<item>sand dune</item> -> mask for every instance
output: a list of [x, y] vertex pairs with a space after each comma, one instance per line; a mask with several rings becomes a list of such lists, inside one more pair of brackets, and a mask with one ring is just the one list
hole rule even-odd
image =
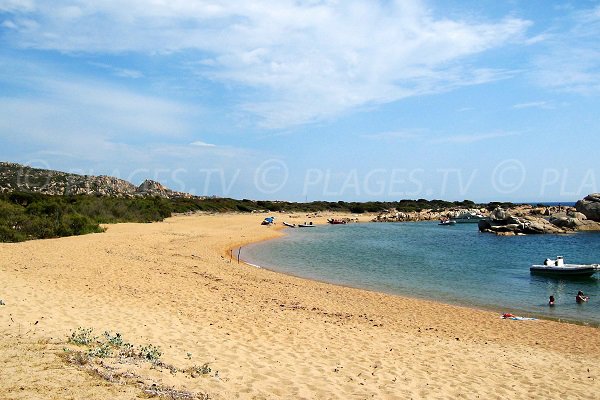
[[[150, 343], [161, 347], [163, 363], [178, 367], [178, 372], [125, 363], [114, 367], [135, 374], [136, 380], [221, 399], [304, 398], [308, 399], [503, 398], [594, 398], [600, 388], [598, 369], [600, 358], [600, 331], [596, 328], [546, 321], [503, 321], [494, 313], [313, 282], [241, 264], [229, 258], [227, 249], [244, 243], [276, 237], [281, 234], [275, 227], [260, 226], [260, 215], [201, 215], [172, 217], [161, 223], [110, 225], [106, 233], [14, 244], [0, 244], [0, 298], [7, 304], [0, 307], [0, 332], [4, 340], [0, 343], [1, 399], [128, 399], [145, 396], [139, 385], [109, 383], [59, 358], [69, 334], [78, 327], [92, 327], [97, 335], [107, 330], [121, 333], [128, 341], [141, 345]], [[180, 371], [208, 362], [211, 373], [194, 377]]]

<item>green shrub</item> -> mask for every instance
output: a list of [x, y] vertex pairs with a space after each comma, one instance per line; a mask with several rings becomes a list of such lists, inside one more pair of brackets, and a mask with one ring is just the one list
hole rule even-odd
[[111, 335], [110, 331], [105, 331], [103, 335], [109, 344], [113, 345], [111, 346], [119, 347], [125, 344], [120, 333], [116, 333], [115, 335]]
[[80, 345], [88, 345], [96, 341], [97, 337], [92, 336], [93, 328], [84, 328], [80, 327], [75, 331], [73, 331], [69, 337], [68, 342], [73, 344]]
[[9, 226], [4, 225], [0, 225], [0, 242], [20, 242], [26, 240], [27, 236], [20, 232], [10, 228]]
[[88, 357], [93, 357], [106, 358], [112, 356], [112, 349], [110, 343], [104, 342], [106, 343], [100, 343], [98, 346], [90, 348], [87, 352]]
[[150, 344], [149, 344], [145, 346], [140, 346], [139, 355], [142, 358], [149, 361], [154, 362], [158, 362], [162, 353], [160, 350], [160, 348]]

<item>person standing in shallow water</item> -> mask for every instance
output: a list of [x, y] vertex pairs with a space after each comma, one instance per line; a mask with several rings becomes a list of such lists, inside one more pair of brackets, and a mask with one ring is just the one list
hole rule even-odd
[[553, 295], [551, 295], [550, 294], [549, 299], [548, 305], [550, 306], [554, 306], [555, 304], [555, 299]]
[[585, 294], [581, 291], [579, 291], [576, 297], [576, 302], [579, 304], [586, 302], [589, 300], [589, 297], [584, 295]]

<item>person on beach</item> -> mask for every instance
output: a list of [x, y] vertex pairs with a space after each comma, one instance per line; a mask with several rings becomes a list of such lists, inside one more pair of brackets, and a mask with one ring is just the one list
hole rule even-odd
[[578, 293], [576, 297], [576, 302], [579, 304], [586, 302], [589, 300], [589, 297], [584, 295], [585, 294], [581, 291], [578, 291]]
[[551, 295], [550, 294], [549, 299], [548, 305], [550, 306], [554, 306], [555, 304], [555, 299], [553, 295]]

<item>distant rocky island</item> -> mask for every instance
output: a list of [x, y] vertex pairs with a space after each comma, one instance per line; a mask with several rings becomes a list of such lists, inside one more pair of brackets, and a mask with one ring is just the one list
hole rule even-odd
[[128, 198], [141, 197], [159, 197], [168, 199], [185, 198], [203, 198], [186, 193], [171, 190], [160, 183], [152, 180], [146, 180], [138, 186], [122, 179], [103, 175], [99, 176], [81, 175], [51, 170], [34, 168], [16, 163], [0, 162], [0, 193], [20, 192], [37, 193], [49, 195], [81, 195], [104, 196]]

